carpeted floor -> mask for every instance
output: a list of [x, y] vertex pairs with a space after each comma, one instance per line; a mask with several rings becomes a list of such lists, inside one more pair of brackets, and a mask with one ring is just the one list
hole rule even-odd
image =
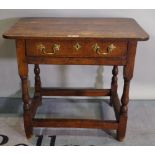
[[[129, 106], [129, 114], [127, 130], [126, 138], [124, 142], [118, 142], [115, 138], [115, 131], [105, 131], [98, 129], [77, 129], [43, 128], [35, 128], [33, 137], [31, 139], [27, 140], [25, 136], [23, 125], [22, 116], [22, 105], [20, 99], [10, 98], [0, 98], [0, 145], [6, 146], [11, 145], [32, 145], [61, 146], [63, 145], [68, 146], [84, 146], [88, 145], [95, 146], [100, 146], [107, 145], [105, 146], [122, 145], [120, 146], [129, 145], [127, 146], [134, 145], [155, 145], [155, 118], [154, 120], [155, 112], [155, 101], [130, 101]], [[51, 117], [75, 118], [108, 119], [114, 119], [114, 114], [113, 109], [108, 104], [108, 100], [90, 99], [70, 99], [60, 98], [58, 99], [44, 99], [42, 106], [38, 109], [36, 117], [42, 117], [40, 118]]]

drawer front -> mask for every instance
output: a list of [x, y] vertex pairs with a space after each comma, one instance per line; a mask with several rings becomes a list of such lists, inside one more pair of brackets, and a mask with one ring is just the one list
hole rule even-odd
[[127, 41], [111, 41], [93, 40], [27, 40], [26, 43], [26, 51], [27, 56], [33, 56], [52, 57], [113, 57], [120, 58], [126, 55], [127, 49]]

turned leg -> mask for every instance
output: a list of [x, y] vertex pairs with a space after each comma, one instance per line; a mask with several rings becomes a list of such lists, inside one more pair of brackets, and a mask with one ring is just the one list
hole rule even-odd
[[129, 94], [130, 80], [129, 80], [124, 77], [124, 85], [123, 94], [121, 100], [122, 105], [121, 107], [119, 121], [119, 127], [117, 131], [117, 138], [119, 141], [123, 141], [125, 137], [127, 123], [128, 115], [128, 106], [129, 98]]
[[117, 79], [118, 71], [118, 66], [115, 65], [113, 68], [112, 73], [113, 77], [112, 75], [111, 87], [111, 91], [110, 102], [110, 106], [112, 106], [113, 105], [112, 100], [112, 94], [118, 93], [117, 92], [118, 83], [117, 85], [118, 77]]
[[128, 110], [129, 94], [130, 82], [133, 76], [134, 64], [135, 59], [136, 49], [137, 42], [133, 41], [132, 41], [128, 43], [128, 56], [127, 63], [124, 67], [123, 69], [124, 85], [123, 92], [121, 100], [122, 105], [121, 106], [120, 114], [119, 119], [119, 123], [117, 133], [117, 138], [119, 141], [123, 141], [125, 137], [126, 131], [127, 122], [128, 116]]
[[21, 77], [22, 85], [22, 98], [24, 105], [23, 104], [24, 115], [23, 113], [24, 121], [24, 126], [27, 139], [28, 138], [30, 138], [32, 134], [32, 119], [31, 108], [29, 96], [28, 91], [28, 78], [23, 76], [19, 76]]
[[40, 69], [38, 64], [35, 64], [34, 66], [35, 80], [35, 97], [38, 97], [39, 99], [39, 103], [41, 106], [42, 101], [41, 90], [41, 86], [40, 73]]
[[23, 107], [24, 114], [23, 112], [24, 122], [24, 126], [27, 139], [28, 138], [30, 138], [32, 134], [32, 120], [31, 107], [29, 95], [28, 90], [28, 64], [26, 63], [25, 52], [25, 40], [16, 40], [16, 49], [17, 55], [18, 71], [21, 79], [22, 91], [22, 99], [24, 104]]

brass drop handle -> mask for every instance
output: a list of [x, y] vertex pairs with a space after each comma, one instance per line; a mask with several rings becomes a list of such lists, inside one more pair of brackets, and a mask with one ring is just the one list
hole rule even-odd
[[52, 52], [47, 54], [51, 54], [51, 55], [56, 53], [56, 52], [60, 50], [60, 45], [58, 44], [53, 44], [52, 48]]
[[102, 55], [106, 55], [112, 52], [116, 47], [117, 46], [115, 46], [112, 44], [111, 44], [107, 47], [106, 51], [102, 51], [99, 45], [96, 43], [97, 44], [93, 45], [93, 49], [97, 54]]
[[41, 53], [45, 53], [45, 46], [43, 44], [39, 44], [38, 46], [37, 44], [37, 49], [39, 49]]
[[53, 44], [52, 47], [52, 51], [48, 52], [45, 50], [45, 46], [43, 44], [39, 44], [41, 45], [38, 45], [38, 47], [40, 51], [43, 55], [52, 55], [56, 54], [56, 52], [60, 50], [60, 45], [58, 44]]
[[113, 45], [115, 44], [110, 44], [107, 49], [107, 50], [109, 53], [113, 51], [115, 48], [116, 50], [116, 46]]

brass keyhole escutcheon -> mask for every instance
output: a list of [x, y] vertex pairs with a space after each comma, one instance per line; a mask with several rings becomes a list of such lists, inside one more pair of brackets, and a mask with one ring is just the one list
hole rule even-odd
[[78, 42], [72, 47], [74, 47], [77, 52], [81, 47], [81, 46]]

